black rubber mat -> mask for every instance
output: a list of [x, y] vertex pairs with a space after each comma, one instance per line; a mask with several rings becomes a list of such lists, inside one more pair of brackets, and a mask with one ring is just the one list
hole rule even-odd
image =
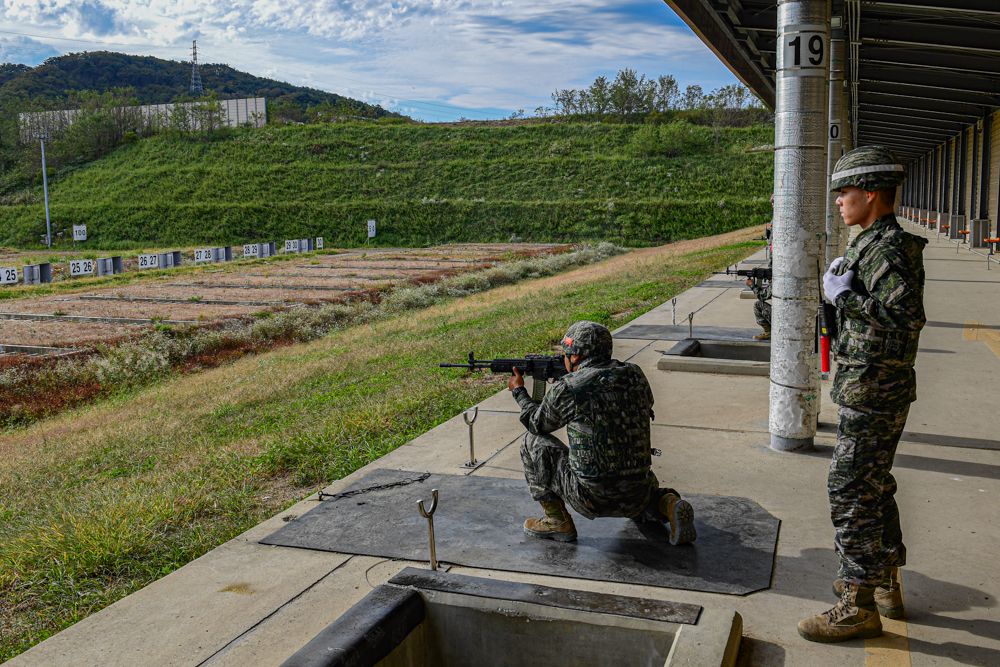
[[401, 486], [383, 486], [420, 478], [420, 473], [376, 469], [347, 491], [377, 487], [361, 494], [324, 500], [317, 507], [260, 541], [264, 544], [419, 561], [429, 560], [427, 520], [420, 516], [415, 501], [423, 498], [428, 506], [432, 488], [439, 488], [439, 504], [434, 517], [437, 557], [440, 562], [489, 569], [743, 595], [769, 587], [780, 521], [749, 499], [723, 496], [684, 494], [694, 508], [698, 539], [692, 544], [671, 546], [665, 526], [657, 523], [637, 523], [625, 518], [603, 518], [592, 521], [575, 516], [579, 538], [575, 543], [558, 543], [526, 537], [522, 528], [524, 518], [541, 516], [541, 507], [530, 499], [525, 480], [462, 475], [432, 475], [424, 480]]
[[[671, 325], [631, 325], [613, 334], [613, 338], [620, 339], [659, 340], [682, 340], [689, 337], [689, 328], [687, 322], [683, 324]], [[754, 341], [753, 336], [760, 333], [760, 329], [707, 326], [697, 326], [693, 326], [693, 337], [700, 340], [737, 341]]]

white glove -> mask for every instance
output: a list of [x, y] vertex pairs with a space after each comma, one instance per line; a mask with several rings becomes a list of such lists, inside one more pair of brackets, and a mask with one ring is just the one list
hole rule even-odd
[[843, 263], [845, 261], [845, 257], [839, 257], [832, 261], [830, 266], [829, 271], [835, 273]]
[[854, 276], [854, 271], [848, 271], [842, 276], [833, 275], [833, 265], [837, 265], [837, 260], [831, 265], [831, 269], [823, 276], [824, 292], [826, 297], [831, 303], [835, 303], [838, 296], [844, 292], [851, 291], [851, 283]]

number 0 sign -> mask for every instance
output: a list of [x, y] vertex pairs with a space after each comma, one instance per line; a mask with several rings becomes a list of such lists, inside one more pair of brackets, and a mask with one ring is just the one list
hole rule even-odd
[[785, 27], [778, 43], [780, 52], [780, 59], [782, 64], [783, 76], [825, 76], [828, 64], [828, 34], [821, 26], [807, 25], [792, 25]]

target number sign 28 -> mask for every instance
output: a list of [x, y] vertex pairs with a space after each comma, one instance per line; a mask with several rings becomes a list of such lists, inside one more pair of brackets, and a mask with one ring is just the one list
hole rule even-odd
[[88, 259], [82, 260], [74, 260], [70, 261], [70, 275], [73, 276], [85, 275], [94, 273], [94, 260]]
[[259, 244], [245, 244], [243, 247], [243, 254], [244, 258], [255, 258], [259, 256], [259, 251], [260, 247]]
[[0, 269], [0, 284], [12, 284], [17, 282], [18, 278], [18, 272], [16, 267], [4, 267]]

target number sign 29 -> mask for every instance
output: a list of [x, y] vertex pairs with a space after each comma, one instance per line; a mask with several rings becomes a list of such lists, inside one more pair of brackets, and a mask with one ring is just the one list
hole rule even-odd
[[254, 258], [258, 257], [259, 253], [260, 246], [257, 244], [245, 244], [243, 247], [243, 254], [244, 258]]
[[797, 70], [795, 75], [804, 76], [825, 76], [828, 64], [828, 36], [825, 30], [818, 30], [819, 26], [802, 26], [786, 26], [779, 42], [782, 53], [782, 69], [786, 71], [785, 76], [789, 75], [788, 70]]
[[17, 282], [18, 278], [18, 272], [16, 267], [4, 267], [0, 269], [0, 284], [12, 284]]
[[94, 273], [94, 261], [90, 259], [85, 259], [83, 260], [74, 260], [70, 261], [70, 275], [73, 276], [85, 275]]

